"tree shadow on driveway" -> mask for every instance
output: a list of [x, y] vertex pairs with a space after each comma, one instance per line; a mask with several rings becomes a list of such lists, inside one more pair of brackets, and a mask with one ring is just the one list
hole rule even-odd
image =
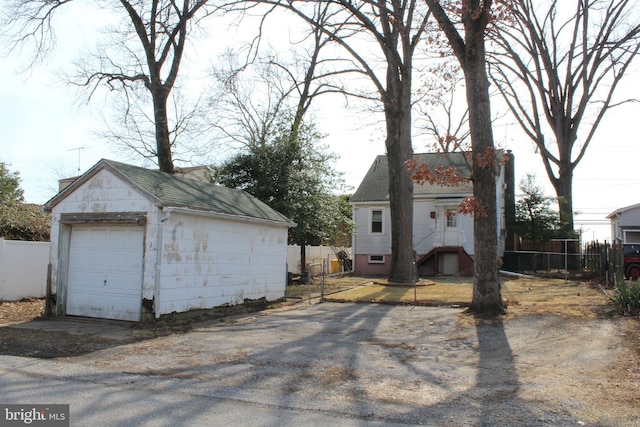
[[[76, 408], [75, 419], [82, 420], [102, 410], [99, 402], [109, 402], [104, 407], [105, 415], [117, 407], [135, 406], [137, 420], [154, 425], [188, 425], [213, 413], [224, 419], [224, 409], [229, 402], [245, 405], [250, 412], [253, 406], [278, 410], [278, 425], [294, 425], [299, 412], [312, 413], [345, 420], [345, 424], [368, 424], [391, 425], [421, 424], [450, 426], [529, 425], [562, 424], [573, 420], [565, 415], [551, 413], [519, 397], [520, 384], [517, 376], [516, 363], [504, 326], [501, 322], [476, 322], [475, 327], [460, 321], [460, 310], [423, 307], [325, 303], [220, 322], [203, 322], [189, 332], [108, 348], [94, 353], [49, 363], [64, 367], [64, 384], [60, 384], [59, 395], [64, 395], [64, 388], [90, 384], [98, 385], [100, 398], [96, 405]], [[122, 388], [148, 391], [164, 406], [162, 411], [148, 401], [136, 400], [122, 393]], [[207, 404], [192, 405], [188, 402], [203, 399]], [[226, 425], [234, 425], [234, 420], [227, 420]], [[13, 397], [11, 387], [5, 393]]]

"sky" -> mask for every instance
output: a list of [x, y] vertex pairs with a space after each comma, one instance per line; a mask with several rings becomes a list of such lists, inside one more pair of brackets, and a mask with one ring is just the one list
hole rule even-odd
[[[68, 13], [60, 18], [60, 29], [57, 34], [59, 48], [48, 57], [47, 61], [24, 72], [25, 56], [19, 52], [11, 52], [0, 59], [0, 124], [2, 130], [0, 160], [8, 164], [11, 171], [19, 172], [27, 203], [43, 204], [56, 194], [58, 179], [81, 174], [102, 158], [136, 163], [105, 141], [96, 137], [94, 133], [102, 121], [98, 106], [80, 101], [77, 93], [61, 82], [59, 71], [67, 70], [81, 49], [91, 45], [97, 36], [87, 19], [79, 19], [80, 15]], [[640, 103], [629, 103], [611, 110], [605, 118], [574, 175], [574, 207], [577, 212], [575, 225], [581, 229], [583, 241], [610, 241], [610, 223], [605, 217], [616, 209], [640, 203], [640, 138]], [[343, 100], [336, 98], [325, 99], [316, 116], [318, 126], [327, 136], [323, 142], [341, 158], [334, 165], [354, 192], [377, 155], [384, 154], [384, 125], [360, 126], [365, 120], [344, 106]], [[536, 174], [536, 181], [550, 197], [555, 195], [534, 146], [514, 124], [494, 125], [494, 137], [496, 145], [513, 151], [515, 158], [516, 186], [529, 173]], [[628, 77], [619, 95], [640, 99], [640, 67], [636, 65], [635, 72]], [[426, 144], [414, 137], [414, 152], [424, 152]], [[494, 111], [499, 114], [499, 105]]]

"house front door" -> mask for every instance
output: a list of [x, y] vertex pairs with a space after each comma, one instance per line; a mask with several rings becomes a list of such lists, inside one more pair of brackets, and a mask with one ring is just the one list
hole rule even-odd
[[455, 247], [460, 246], [459, 219], [458, 206], [452, 206], [450, 207], [443, 207], [443, 240], [444, 246], [453, 246]]

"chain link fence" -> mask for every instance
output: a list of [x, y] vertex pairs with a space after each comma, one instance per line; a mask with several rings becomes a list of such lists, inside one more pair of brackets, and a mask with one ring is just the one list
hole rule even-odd
[[367, 283], [367, 280], [360, 277], [352, 277], [350, 271], [350, 259], [338, 266], [335, 265], [335, 260], [326, 259], [321, 262], [308, 265], [306, 277], [290, 278], [287, 288], [286, 295], [287, 299], [311, 300], [319, 298], [321, 300], [328, 295], [357, 287]]
[[614, 245], [607, 243], [592, 242], [585, 245], [581, 253], [530, 251], [508, 251], [504, 253], [502, 269], [507, 271], [546, 277], [565, 277], [598, 278], [610, 286], [614, 286], [624, 280], [624, 265], [622, 244]]

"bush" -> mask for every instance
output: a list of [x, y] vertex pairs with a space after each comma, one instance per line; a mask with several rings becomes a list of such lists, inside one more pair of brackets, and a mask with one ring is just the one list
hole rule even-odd
[[0, 203], [0, 237], [9, 240], [42, 241], [49, 241], [50, 237], [51, 221], [51, 215], [43, 211], [41, 206], [37, 205], [18, 202], [9, 202], [7, 203]]
[[640, 315], [640, 281], [636, 280], [637, 281], [623, 281], [615, 288], [612, 296], [610, 296], [610, 300], [616, 311], [624, 315]]

